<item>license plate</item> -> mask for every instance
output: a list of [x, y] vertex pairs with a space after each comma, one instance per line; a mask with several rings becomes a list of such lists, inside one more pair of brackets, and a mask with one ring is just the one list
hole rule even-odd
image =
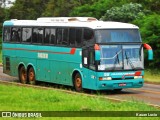
[[126, 83], [120, 83], [119, 86], [126, 86]]

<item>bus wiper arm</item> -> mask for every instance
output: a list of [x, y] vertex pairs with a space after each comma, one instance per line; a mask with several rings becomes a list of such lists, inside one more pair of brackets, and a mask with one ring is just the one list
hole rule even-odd
[[131, 65], [132, 69], [136, 69], [135, 68], [132, 62], [128, 56], [125, 50], [125, 54], [127, 62]]
[[116, 57], [113, 68], [112, 69], [113, 71], [116, 67], [116, 63], [117, 61], [119, 65], [120, 63], [119, 55], [122, 51], [121, 49], [118, 53], [117, 51], [115, 57], [116, 55]]

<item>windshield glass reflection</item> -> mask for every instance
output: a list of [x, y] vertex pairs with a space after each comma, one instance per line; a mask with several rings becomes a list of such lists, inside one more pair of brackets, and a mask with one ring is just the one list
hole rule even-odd
[[143, 57], [143, 50], [141, 46], [142, 45], [101, 45], [100, 47], [101, 52], [101, 56], [100, 65], [98, 67], [99, 70], [131, 70], [142, 69], [144, 68]]
[[141, 42], [141, 39], [138, 29], [123, 29], [117, 30], [111, 29], [113, 30], [96, 30], [95, 34], [96, 36], [97, 43], [102, 43], [117, 42]]

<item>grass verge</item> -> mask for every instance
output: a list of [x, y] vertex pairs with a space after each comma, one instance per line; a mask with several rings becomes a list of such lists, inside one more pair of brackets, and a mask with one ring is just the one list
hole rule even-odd
[[[9, 85], [4, 85], [0, 84], [0, 111], [159, 111], [159, 109], [152, 107], [140, 102], [135, 101], [129, 102], [114, 102], [104, 99], [103, 99], [99, 96], [96, 97], [98, 98], [88, 96], [84, 96], [80, 94], [69, 94], [61, 91], [53, 90], [46, 90], [42, 89], [28, 88], [19, 86]], [[68, 117], [67, 119], [70, 120], [75, 119], [75, 117], [72, 118]], [[100, 119], [104, 119], [100, 117], [95, 119], [95, 120]], [[50, 118], [39, 118], [42, 119], [52, 119]], [[77, 120], [82, 119], [82, 118], [76, 118]], [[112, 118], [106, 117], [108, 118], [106, 119], [114, 119]], [[83, 119], [89, 119], [84, 117], [83, 118]], [[119, 120], [121, 118], [116, 118], [116, 120], [118, 119]], [[151, 118], [146, 118], [146, 120], [150, 119]], [[62, 119], [66, 119], [67, 118], [60, 118]], [[53, 118], [56, 119], [60, 119], [58, 118]], [[124, 116], [123, 119], [125, 119]], [[94, 120], [93, 117], [92, 120]]]
[[144, 78], [145, 82], [153, 83], [157, 84], [156, 83], [160, 84], [160, 71], [157, 69], [145, 69], [145, 73]]

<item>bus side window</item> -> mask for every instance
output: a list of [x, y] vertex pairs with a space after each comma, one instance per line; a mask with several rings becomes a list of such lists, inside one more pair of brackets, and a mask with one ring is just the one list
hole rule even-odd
[[93, 42], [94, 34], [93, 30], [85, 28], [84, 30], [83, 39], [84, 40], [83, 43], [85, 44], [92, 43]]
[[11, 31], [11, 42], [20, 42], [21, 36], [21, 29], [19, 28], [12, 28]]
[[71, 46], [75, 46], [76, 36], [76, 29], [74, 28], [70, 28], [69, 31], [69, 45]]
[[44, 44], [55, 44], [55, 33], [56, 29], [54, 28], [46, 28], [45, 31], [45, 35]]
[[61, 44], [62, 38], [63, 37], [62, 34], [62, 29], [59, 29], [58, 27], [57, 32], [57, 44]]
[[33, 28], [32, 42], [35, 43], [42, 43], [43, 37], [43, 29], [41, 28]]
[[44, 45], [45, 44], [49, 44], [50, 42], [50, 29], [46, 28], [45, 31]]
[[58, 28], [57, 31], [57, 44], [62, 45], [68, 45], [68, 29], [66, 28]]
[[79, 28], [77, 29], [76, 30], [76, 46], [80, 47], [82, 44], [82, 30], [83, 29]]
[[10, 40], [11, 35], [10, 28], [11, 27], [5, 27], [4, 30], [3, 34], [4, 32], [3, 37], [3, 41], [5, 42], [9, 42]]
[[30, 43], [31, 41], [32, 32], [32, 28], [22, 28], [22, 42], [25, 42]]
[[69, 45], [72, 46], [81, 46], [82, 38], [82, 29], [80, 28], [70, 28], [69, 33]]
[[50, 31], [50, 42], [51, 44], [55, 44], [57, 42], [55, 41], [56, 35], [56, 29], [54, 28], [53, 27]]

